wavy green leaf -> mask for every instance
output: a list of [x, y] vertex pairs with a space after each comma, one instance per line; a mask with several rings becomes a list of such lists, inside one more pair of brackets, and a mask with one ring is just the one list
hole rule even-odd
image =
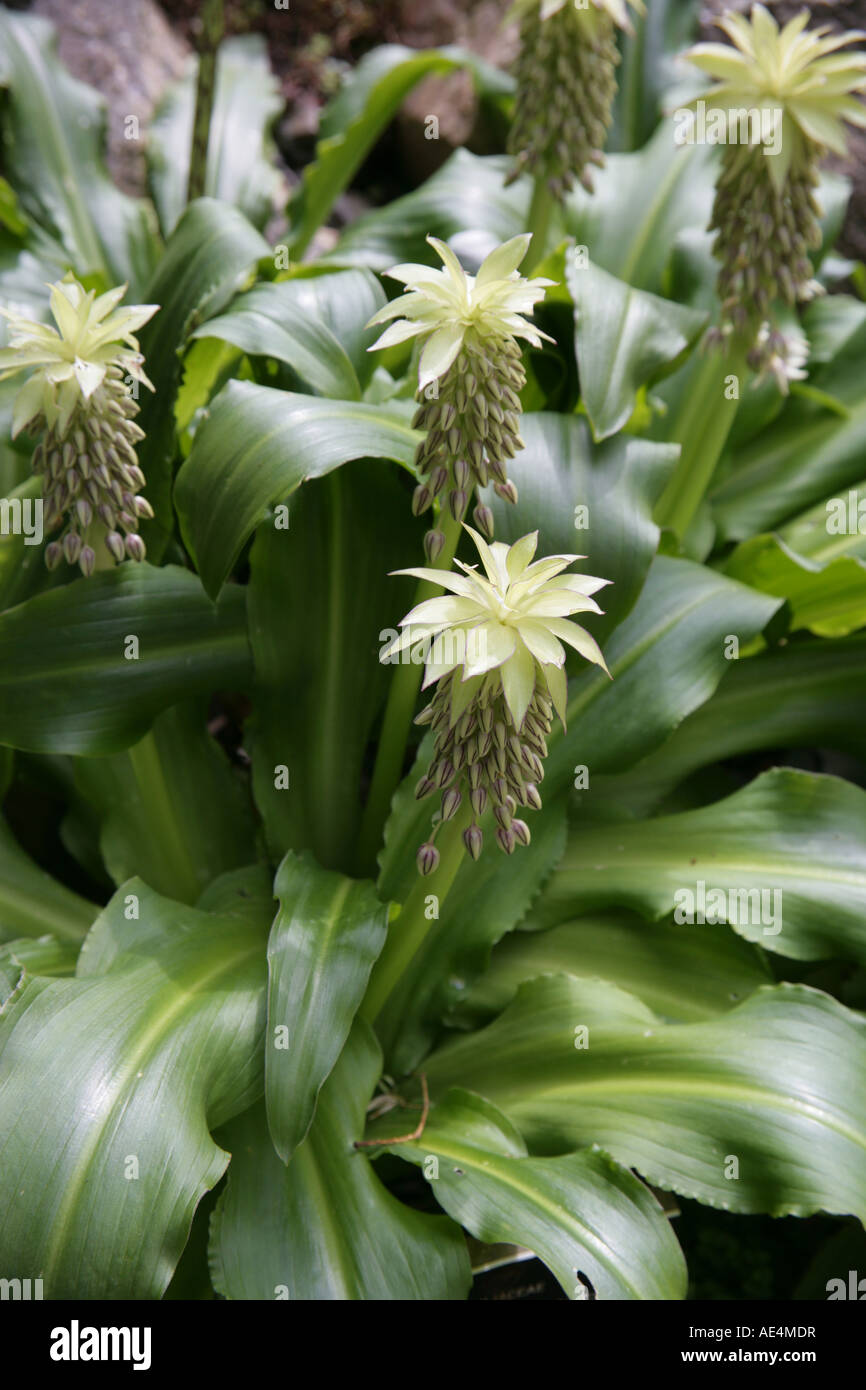
[[[47, 1299], [160, 1299], [184, 1246], [197, 1202], [220, 1178], [229, 1159], [207, 1132], [249, 1106], [261, 1089], [265, 994], [264, 935], [241, 918], [212, 916], [162, 898], [135, 878], [122, 887], [97, 921], [83, 949], [75, 980], [23, 976], [0, 1010], [0, 1239], [9, 1269], [40, 1271]], [[138, 919], [130, 916], [133, 896], [138, 902]]]
[[410, 465], [420, 435], [386, 410], [355, 402], [334, 402], [233, 380], [222, 390], [211, 405], [208, 418], [196, 434], [192, 451], [179, 473], [175, 496], [183, 533], [208, 593], [216, 595], [230, 573], [243, 546], [271, 504], [286, 500], [305, 479], [323, 475], [351, 460], [366, 457], [387, 458]]
[[582, 674], [569, 685], [568, 731], [551, 742], [543, 791], [561, 791], [573, 781], [575, 767], [586, 767], [590, 775], [624, 769], [658, 745], [685, 717], [708, 699], [729, 667], [730, 635], [745, 645], [768, 624], [781, 601], [757, 593], [690, 561], [659, 556], [653, 563], [636, 606], [604, 646], [612, 682], [596, 669]]
[[310, 848], [323, 866], [348, 871], [354, 861], [362, 809], [359, 793], [367, 750], [393, 669], [378, 662], [378, 654], [413, 601], [414, 581], [389, 577], [389, 571], [412, 565], [421, 551], [423, 522], [412, 520], [407, 492], [388, 464], [361, 461], [306, 484], [292, 499], [289, 530], [265, 524], [259, 528], [251, 552], [248, 609], [255, 678], [252, 718], [247, 726], [255, 796], [273, 858], [278, 861], [288, 849]]
[[18, 937], [38, 938], [50, 932], [60, 942], [76, 945], [82, 941], [99, 911], [98, 906], [69, 889], [35, 863], [19, 844], [4, 820], [0, 820], [0, 941], [8, 941]]
[[866, 1216], [866, 1018], [818, 991], [794, 984], [762, 988], [732, 1011], [705, 1022], [665, 1024], [635, 998], [607, 982], [550, 975], [524, 986], [500, 1018], [484, 1030], [444, 1047], [424, 1064], [435, 1096], [457, 1085], [480, 1092], [501, 1108], [519, 1128], [533, 1153], [556, 1154], [594, 1143], [654, 1184], [732, 1211], [806, 1215], [818, 1210]]
[[476, 87], [490, 95], [503, 95], [512, 91], [512, 80], [470, 52], [455, 47], [422, 51], [399, 45], [381, 45], [364, 57], [320, 118], [320, 136], [315, 159], [305, 170], [293, 210], [295, 215], [290, 244], [296, 257], [300, 257], [365, 158], [400, 107], [407, 94], [425, 77], [467, 67], [475, 79]]
[[[653, 918], [701, 911], [706, 920], [728, 922], [743, 938], [795, 959], [848, 958], [866, 962], [866, 924], [862, 910], [866, 897], [866, 792], [842, 779], [776, 768], [724, 800], [704, 808], [643, 821], [578, 827], [544, 893], [544, 907], [553, 919], [609, 906], [625, 906]], [[697, 916], [691, 930], [703, 931], [703, 924]]]
[[244, 685], [250, 676], [244, 592], [234, 587], [215, 604], [210, 602], [195, 575], [177, 567], [127, 563], [39, 596], [0, 615], [0, 742], [30, 751], [99, 754], [114, 752], [138, 742], [160, 711], [194, 695]]
[[0, 7], [0, 46], [9, 63], [3, 82], [9, 88], [2, 121], [4, 169], [20, 197], [24, 212], [60, 241], [77, 275], [101, 275], [109, 286], [127, 282], [134, 301], [153, 271], [159, 248], [155, 217], [149, 203], [127, 197], [114, 186], [106, 171], [102, 153], [106, 118], [104, 99], [94, 90], [73, 78], [57, 59], [54, 29], [41, 16], [17, 14]]
[[278, 868], [274, 889], [280, 905], [269, 939], [268, 1043], [265, 1061], [267, 1115], [270, 1133], [278, 1155], [287, 1163], [311, 1129], [321, 1088], [337, 1063], [366, 988], [372, 966], [384, 943], [389, 908], [378, 900], [373, 885], [320, 869], [309, 854], [300, 858], [290, 853]]
[[[487, 1019], [507, 1006], [523, 983], [541, 974], [595, 975], [633, 994], [660, 1016], [671, 1021], [694, 1022], [728, 1010], [760, 986], [771, 982], [771, 974], [761, 954], [723, 925], [707, 925], [698, 932], [691, 927], [666, 921], [650, 922], [625, 911], [598, 912], [540, 930], [532, 909], [518, 932], [511, 933], [494, 948], [489, 968], [469, 989], [451, 1020], [463, 1027]], [[537, 908], [542, 923], [552, 916], [551, 904], [542, 897]]]
[[824, 565], [796, 553], [779, 535], [761, 535], [742, 542], [725, 563], [725, 573], [756, 589], [787, 599], [791, 611], [790, 626], [792, 632], [804, 628], [820, 636], [837, 637], [844, 636], [866, 625], [866, 563], [853, 555], [841, 555]]
[[[299, 380], [317, 394], [343, 400], [360, 400], [361, 386], [355, 364], [374, 340], [374, 331], [364, 332], [368, 320], [385, 302], [384, 292], [368, 272], [351, 270], [320, 278], [334, 281], [327, 299], [316, 292], [317, 280], [297, 279], [258, 285], [237, 299], [227, 312], [197, 329], [192, 337], [221, 339], [252, 355], [267, 357], [288, 365]], [[342, 309], [327, 322], [323, 311], [334, 305], [338, 297]], [[367, 377], [373, 364], [367, 358]]]
[[268, 243], [237, 209], [205, 197], [188, 206], [169, 239], [157, 269], [146, 289], [147, 302], [160, 304], [160, 311], [144, 328], [139, 337], [153, 391], [141, 390], [139, 423], [146, 436], [138, 446], [138, 456], [147, 479], [147, 492], [157, 517], [143, 529], [152, 554], [165, 543], [172, 530], [171, 489], [172, 467], [176, 451], [174, 404], [181, 374], [181, 356], [196, 328], [218, 314], [252, 278], [258, 260], [270, 254]]
[[183, 704], [160, 714], [146, 738], [119, 753], [95, 758], [78, 757], [73, 766], [77, 789], [98, 821], [101, 855], [115, 885], [136, 873], [156, 891], [186, 903], [195, 903], [205, 885], [225, 871], [243, 866], [255, 859], [255, 829], [249, 792], [206, 730], [206, 710], [198, 705]]
[[590, 261], [582, 266], [573, 255], [566, 255], [566, 279], [575, 309], [575, 347], [580, 377], [581, 396], [596, 439], [601, 440], [619, 431], [628, 421], [634, 409], [639, 389], [678, 369], [706, 322], [705, 314], [630, 286]]
[[866, 761], [866, 735], [862, 715], [866, 686], [866, 636], [832, 640], [799, 640], [766, 650], [746, 660], [733, 661], [714, 695], [688, 717], [657, 750], [618, 774], [597, 778], [582, 803], [593, 816], [601, 807], [613, 805], [633, 815], [647, 815], [686, 777], [709, 764], [759, 750], [776, 750], [794, 747], [826, 747], [849, 752]]
[[226, 1192], [221, 1198], [211, 1224], [211, 1275], [215, 1289], [229, 1299], [331, 1301], [377, 1300], [438, 1301], [465, 1298], [471, 1279], [469, 1260], [460, 1230], [448, 1218], [416, 1212], [393, 1197], [381, 1183], [365, 1155], [351, 1147], [363, 1130], [365, 1106], [381, 1071], [381, 1056], [369, 1029], [357, 1024], [337, 1066], [322, 1090], [313, 1127], [286, 1167], [271, 1145], [263, 1106], [247, 1112], [220, 1136], [233, 1152]]
[[[587, 1279], [597, 1299], [671, 1300], [685, 1298], [686, 1265], [670, 1223], [656, 1199], [641, 1182], [601, 1152], [586, 1150], [563, 1157], [529, 1158], [524, 1141], [506, 1117], [481, 1096], [455, 1088], [434, 1109], [419, 1142], [392, 1148], [393, 1153], [423, 1166], [434, 1196], [449, 1215], [482, 1241], [513, 1243], [532, 1250], [549, 1268], [571, 1299], [585, 1299]], [[399, 1130], [399, 1120], [388, 1127], [375, 1126], [376, 1137]]]

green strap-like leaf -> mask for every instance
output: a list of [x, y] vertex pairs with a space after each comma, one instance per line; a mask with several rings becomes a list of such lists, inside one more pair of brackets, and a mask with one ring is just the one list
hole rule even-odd
[[[833, 637], [844, 636], [866, 625], [866, 563], [854, 554], [840, 554], [824, 565], [796, 553], [779, 535], [762, 535], [746, 540], [737, 547], [725, 564], [725, 573], [757, 589], [786, 598], [791, 608], [791, 631], [806, 628], [818, 635]], [[855, 533], [853, 542], [862, 544], [864, 538]]]
[[584, 805], [596, 815], [601, 807], [610, 803], [635, 815], [647, 815], [688, 775], [709, 764], [759, 750], [819, 746], [841, 750], [866, 759], [866, 732], [862, 715], [866, 689], [866, 638], [862, 635], [834, 641], [793, 641], [745, 660], [733, 661], [714, 695], [685, 719], [666, 743], [640, 762], [618, 774], [596, 780]]
[[523, 987], [505, 1013], [485, 1030], [448, 1045], [424, 1064], [435, 1097], [457, 1084], [484, 1094], [516, 1123], [532, 1151], [553, 1155], [595, 1142], [656, 1185], [735, 1211], [806, 1215], [817, 1210], [866, 1216], [866, 1020], [822, 992], [791, 984], [762, 988], [732, 1011], [707, 1022], [665, 1025], [630, 995], [605, 982], [548, 975]]
[[379, 663], [379, 654], [412, 604], [415, 582], [388, 574], [418, 560], [424, 525], [410, 516], [407, 491], [388, 464], [361, 460], [305, 485], [292, 499], [288, 530], [263, 523], [251, 549], [248, 608], [255, 677], [252, 718], [248, 726], [255, 796], [275, 862], [289, 849], [311, 849], [323, 867], [348, 871], [355, 860], [362, 806], [359, 792], [368, 745], [395, 668]]
[[366, 988], [372, 966], [384, 943], [389, 909], [378, 900], [373, 885], [320, 869], [311, 857], [288, 854], [277, 871], [274, 892], [280, 904], [268, 945], [269, 978], [268, 1039], [265, 1064], [268, 1125], [276, 1150], [286, 1163], [309, 1132], [320, 1091], [338, 1060]]
[[[866, 962], [866, 792], [845, 780], [779, 768], [766, 773], [727, 799], [699, 810], [642, 821], [602, 825], [580, 824], [544, 893], [554, 918], [613, 905], [630, 907], [656, 919], [678, 911], [677, 921], [689, 921], [687, 914], [700, 912], [704, 920], [728, 922], [739, 934], [775, 952], [801, 960], [839, 956]], [[694, 931], [704, 930], [697, 916]]]
[[447, 73], [463, 66], [471, 71], [479, 88], [489, 94], [506, 95], [513, 86], [507, 76], [459, 47], [422, 51], [398, 45], [381, 45], [363, 59], [322, 116], [316, 158], [306, 169], [298, 196], [292, 236], [293, 253], [299, 258], [326, 219], [336, 199], [349, 182], [410, 91], [427, 75]]
[[420, 435], [384, 409], [353, 402], [338, 402], [285, 392], [234, 380], [223, 389], [210, 406], [209, 417], [196, 434], [194, 446], [177, 479], [176, 502], [186, 543], [193, 555], [208, 594], [217, 595], [244, 545], [270, 504], [286, 499], [306, 478], [320, 476], [350, 460], [365, 457], [389, 458], [408, 465], [413, 458]]
[[222, 872], [245, 865], [255, 859], [255, 830], [249, 793], [205, 728], [206, 709], [185, 703], [161, 714], [145, 738], [124, 751], [105, 757], [76, 759], [73, 766], [77, 787], [99, 822], [101, 855], [116, 885], [137, 873], [155, 890], [183, 902], [195, 903], [203, 888]]
[[[588, 1150], [563, 1157], [529, 1158], [520, 1135], [504, 1115], [480, 1096], [455, 1088], [433, 1110], [422, 1137], [415, 1144], [395, 1146], [391, 1152], [423, 1166], [434, 1196], [447, 1213], [479, 1239], [489, 1243], [513, 1243], [530, 1248], [550, 1268], [570, 1298], [585, 1299], [587, 1279], [597, 1299], [668, 1300], [685, 1297], [686, 1264], [670, 1223], [655, 1198], [642, 1183], [603, 1153]], [[376, 1135], [399, 1131], [399, 1122], [389, 1118], [389, 1126], [373, 1127]]]
[[637, 604], [604, 647], [612, 681], [596, 669], [582, 674], [569, 685], [568, 731], [552, 742], [542, 794], [571, 785], [576, 767], [586, 767], [591, 776], [625, 768], [659, 744], [683, 718], [707, 700], [730, 665], [730, 635], [743, 646], [766, 626], [781, 601], [752, 591], [698, 564], [662, 556], [655, 560]]
[[136, 744], [159, 711], [197, 693], [209, 694], [216, 688], [236, 688], [247, 681], [249, 668], [244, 592], [231, 588], [215, 605], [208, 600], [194, 574], [171, 565], [157, 569], [145, 563], [126, 564], [41, 595], [0, 615], [0, 742], [30, 751], [104, 754]]
[[8, 941], [18, 936], [38, 938], [49, 932], [61, 942], [76, 945], [82, 941], [98, 912], [98, 907], [72, 891], [36, 865], [20, 846], [4, 820], [0, 820], [0, 941]]
[[633, 287], [590, 262], [580, 265], [572, 254], [566, 256], [566, 279], [575, 307], [575, 346], [580, 376], [581, 395], [596, 439], [604, 439], [620, 430], [627, 422], [634, 409], [639, 388], [651, 384], [678, 367], [705, 324], [707, 315]]
[[218, 1180], [228, 1160], [207, 1131], [247, 1107], [261, 1090], [265, 1001], [264, 934], [243, 918], [208, 915], [159, 897], [138, 880], [131, 880], [115, 895], [90, 934], [74, 980], [24, 977], [0, 1010], [0, 1245], [9, 1268], [39, 1272], [47, 1299], [161, 1298], [183, 1247], [197, 1201]]
[[483, 496], [494, 512], [496, 537], [511, 544], [531, 530], [539, 529], [539, 554], [579, 553], [584, 557], [575, 568], [611, 581], [598, 597], [605, 616], [588, 615], [581, 619], [601, 642], [634, 606], [658, 547], [659, 531], [651, 516], [679, 454], [676, 446], [623, 435], [596, 445], [584, 420], [551, 412], [531, 412], [522, 417], [521, 434], [526, 446], [509, 464], [509, 475], [518, 487], [519, 500], [516, 505], [501, 502], [490, 487]]
[[136, 451], [147, 479], [147, 494], [156, 514], [155, 520], [143, 529], [152, 555], [163, 545], [173, 529], [171, 502], [172, 467], [176, 451], [174, 405], [181, 372], [181, 356], [194, 329], [222, 311], [238, 291], [250, 282], [258, 260], [271, 254], [267, 242], [236, 208], [204, 197], [189, 205], [168, 241], [156, 271], [146, 290], [147, 302], [160, 304], [161, 310], [145, 327], [139, 337], [153, 391], [141, 389], [139, 424], [146, 434]]
[[334, 1071], [323, 1088], [313, 1126], [287, 1167], [277, 1157], [269, 1136], [263, 1107], [255, 1107], [219, 1136], [233, 1150], [227, 1186], [211, 1225], [211, 1275], [216, 1291], [231, 1299], [330, 1301], [377, 1300], [441, 1301], [465, 1298], [471, 1278], [469, 1261], [461, 1231], [448, 1218], [419, 1213], [397, 1201], [381, 1184], [366, 1156], [351, 1146], [363, 1130], [364, 1108], [381, 1070], [381, 1056], [369, 1029], [357, 1023]]
[[98, 92], [73, 78], [58, 60], [53, 27], [39, 16], [15, 14], [0, 7], [0, 48], [9, 65], [3, 80], [9, 89], [2, 122], [5, 171], [21, 198], [25, 212], [59, 240], [78, 276], [98, 274], [110, 285], [128, 282], [134, 302], [151, 274], [160, 247], [151, 205], [122, 194], [109, 179], [103, 160], [105, 104]]
[[[688, 925], [646, 921], [631, 913], [610, 911], [564, 921], [545, 930], [522, 930], [510, 934], [494, 949], [489, 969], [473, 984], [454, 1016], [460, 1024], [487, 1020], [510, 1002], [521, 984], [541, 974], [595, 975], [632, 993], [662, 1017], [683, 1022], [697, 1021], [728, 1010], [771, 979], [769, 968], [756, 948], [742, 941], [726, 926], [707, 925], [699, 931]], [[538, 903], [538, 917], [544, 922], [551, 913], [551, 903]], [[523, 928], [539, 925], [532, 910]]]

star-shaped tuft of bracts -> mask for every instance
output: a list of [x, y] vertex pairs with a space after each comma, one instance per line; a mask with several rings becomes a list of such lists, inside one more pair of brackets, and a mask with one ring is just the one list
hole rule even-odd
[[439, 790], [442, 804], [430, 838], [418, 850], [417, 863], [422, 875], [434, 871], [440, 859], [434, 842], [440, 824], [453, 818], [468, 800], [472, 817], [462, 836], [467, 849], [476, 860], [484, 847], [480, 819], [489, 808], [495, 818], [497, 843], [506, 854], [529, 842], [530, 830], [517, 813], [521, 807], [539, 809], [543, 765], [554, 714], [565, 720], [567, 691], [564, 643], [607, 672], [602, 653], [592, 636], [570, 618], [577, 613], [601, 613], [592, 595], [610, 581], [585, 574], [563, 573], [580, 556], [561, 554], [534, 561], [538, 535], [534, 531], [511, 546], [488, 542], [467, 525], [479, 553], [484, 573], [457, 560], [460, 573], [415, 568], [398, 572], [432, 580], [450, 591], [447, 595], [422, 602], [402, 620], [402, 634], [381, 654], [384, 661], [422, 642], [426, 644], [424, 687], [437, 686], [432, 699], [415, 722], [430, 725], [435, 738], [432, 762], [415, 790], [419, 800]]
[[24, 429], [40, 437], [33, 456], [33, 468], [42, 479], [46, 528], [51, 532], [65, 522], [63, 537], [46, 545], [45, 560], [51, 570], [64, 559], [89, 576], [96, 566], [98, 545], [115, 561], [145, 558], [145, 545], [138, 532], [140, 519], [153, 517], [151, 506], [140, 494], [146, 480], [137, 460], [136, 445], [144, 433], [135, 422], [139, 407], [127, 384], [128, 380], [154, 389], [146, 376], [135, 333], [158, 309], [156, 305], [118, 306], [126, 290], [124, 285], [97, 296], [70, 275], [48, 287], [55, 327], [0, 308], [10, 324], [8, 348], [0, 350], [0, 380], [28, 370], [32, 373], [17, 395], [13, 409], [13, 437]]

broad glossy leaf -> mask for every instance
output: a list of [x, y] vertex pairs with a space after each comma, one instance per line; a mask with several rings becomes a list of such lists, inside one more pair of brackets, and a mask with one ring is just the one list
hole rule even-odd
[[[866, 563], [855, 555], [842, 554], [823, 565], [796, 553], [779, 535], [761, 535], [742, 542], [725, 563], [725, 573], [761, 591], [786, 598], [791, 608], [791, 631], [805, 628], [819, 636], [837, 637], [846, 635], [866, 625]], [[858, 535], [852, 539], [862, 544], [863, 538]]]
[[211, 1225], [211, 1275], [215, 1289], [229, 1299], [329, 1301], [380, 1300], [439, 1301], [465, 1298], [472, 1277], [461, 1231], [447, 1218], [419, 1213], [402, 1204], [384, 1188], [366, 1156], [351, 1146], [363, 1130], [365, 1106], [381, 1070], [381, 1056], [370, 1031], [358, 1023], [322, 1091], [311, 1131], [286, 1167], [278, 1157], [269, 1138], [263, 1105], [246, 1113], [219, 1137], [233, 1150], [227, 1186]]
[[195, 328], [223, 311], [238, 290], [251, 280], [257, 261], [270, 253], [269, 245], [239, 211], [228, 205], [205, 197], [189, 205], [168, 241], [156, 271], [146, 288], [146, 302], [160, 304], [161, 310], [144, 328], [139, 338], [154, 391], [141, 390], [139, 423], [146, 436], [138, 446], [138, 456], [147, 479], [147, 495], [157, 515], [143, 530], [152, 553], [165, 542], [174, 527], [171, 506], [172, 465], [176, 453], [174, 407], [181, 371], [181, 356]]
[[810, 386], [828, 391], [848, 410], [846, 416], [829, 410], [812, 400], [792, 397], [783, 414], [737, 453], [736, 467], [709, 495], [720, 540], [741, 540], [776, 528], [828, 496], [842, 494], [862, 478], [864, 449], [866, 442], [866, 404], [862, 392], [863, 364], [866, 353], [866, 330], [860, 330], [841, 361], [838, 357], [809, 379]]
[[72, 891], [38, 866], [22, 848], [4, 820], [0, 820], [0, 941], [9, 941], [17, 937], [39, 938], [49, 932], [61, 943], [76, 945], [82, 941], [99, 911], [98, 906]]
[[[162, 898], [135, 878], [123, 886], [98, 920], [81, 955], [75, 980], [24, 976], [0, 1013], [0, 1241], [10, 1268], [40, 1271], [47, 1299], [161, 1298], [182, 1250], [197, 1202], [223, 1173], [229, 1159], [207, 1132], [249, 1106], [261, 1089], [265, 994], [264, 934], [239, 917], [210, 915]], [[129, 894], [138, 898], [139, 919], [126, 919]]]
[[208, 418], [196, 434], [193, 449], [177, 477], [176, 503], [185, 540], [194, 557], [207, 593], [217, 595], [244, 545], [270, 504], [283, 501], [307, 478], [322, 475], [354, 458], [386, 457], [408, 465], [412, 460], [420, 435], [386, 410], [355, 402], [334, 402], [233, 380], [213, 401]]
[[591, 815], [599, 797], [604, 804], [615, 804], [633, 814], [647, 814], [664, 799], [668, 792], [692, 773], [708, 764], [754, 751], [816, 746], [836, 749], [866, 759], [866, 735], [862, 715], [866, 686], [866, 638], [860, 636], [837, 640], [796, 640], [733, 663], [715, 694], [677, 727], [670, 739], [650, 755], [616, 776], [599, 778], [594, 784], [586, 807]]
[[498, 244], [524, 231], [532, 187], [526, 179], [506, 188], [504, 182], [509, 162], [502, 156], [480, 157], [459, 148], [449, 160], [417, 190], [357, 219], [342, 234], [334, 250], [322, 259], [341, 265], [367, 266], [383, 272], [398, 262], [411, 261], [431, 264], [438, 258], [425, 239], [430, 233], [447, 240], [459, 233], [471, 233], [475, 254], [485, 255]]
[[[246, 684], [249, 670], [244, 591], [232, 587], [215, 605], [207, 598], [194, 574], [174, 566], [159, 568], [130, 562], [39, 596], [0, 615], [0, 742], [31, 751], [104, 754], [136, 744], [159, 712], [185, 698]], [[130, 638], [138, 639], [138, 655], [134, 657]]]
[[[200, 338], [220, 338], [249, 354], [271, 358], [287, 365], [316, 394], [346, 400], [360, 400], [361, 388], [356, 365], [376, 336], [364, 326], [386, 299], [380, 286], [368, 272], [351, 270], [320, 278], [334, 281], [327, 297], [316, 293], [317, 280], [297, 279], [257, 285], [233, 302], [228, 312], [200, 327], [192, 336]], [[339, 300], [342, 311], [328, 323], [324, 312]], [[373, 364], [371, 357], [363, 363], [367, 377]]]
[[14, 938], [0, 945], [0, 969], [9, 973], [14, 972], [14, 978], [10, 982], [13, 988], [17, 982], [22, 969], [30, 975], [53, 976], [71, 976], [75, 973], [79, 950], [78, 943], [69, 941], [64, 942], [50, 935], [32, 938]]
[[278, 868], [274, 889], [280, 905], [271, 932], [268, 947], [269, 978], [268, 1039], [265, 1062], [268, 1125], [274, 1145], [283, 1162], [288, 1162], [311, 1127], [322, 1085], [331, 1073], [347, 1039], [373, 965], [386, 937], [388, 907], [377, 898], [373, 884], [320, 869], [310, 854], [300, 858], [290, 853]]
[[[596, 975], [632, 993], [662, 1018], [690, 1023], [728, 1010], [758, 987], [771, 981], [770, 971], [757, 949], [739, 939], [726, 925], [706, 925], [699, 930], [670, 922], [648, 922], [626, 911], [600, 912], [561, 922], [545, 930], [529, 930], [538, 925], [532, 910], [520, 929], [502, 940], [494, 949], [489, 967], [468, 991], [466, 999], [454, 1014], [454, 1021], [464, 1027], [499, 1012], [514, 997], [520, 985], [540, 974]], [[538, 908], [541, 921], [549, 920], [552, 907], [542, 899]]]
[[[676, 910], [699, 911], [704, 903], [706, 920], [727, 922], [741, 935], [775, 952], [799, 959], [844, 958], [866, 961], [866, 792], [842, 779], [776, 768], [724, 800], [698, 810], [636, 822], [594, 825], [583, 821], [576, 830], [543, 896], [554, 920], [598, 908], [621, 905], [658, 919]], [[697, 917], [691, 930], [699, 932], [704, 928]]]
[[657, 294], [665, 294], [667, 273], [674, 245], [688, 230], [702, 230], [710, 223], [717, 152], [705, 145], [676, 146], [674, 121], [663, 119], [647, 145], [633, 153], [609, 155], [605, 168], [594, 173], [595, 192], [591, 195], [578, 186], [569, 196], [565, 210], [565, 225], [578, 244], [587, 246], [594, 260], [609, 272], [637, 288]]
[[111, 285], [129, 282], [131, 299], [135, 302], [152, 271], [159, 249], [155, 218], [149, 204], [122, 194], [109, 179], [103, 160], [105, 104], [98, 92], [73, 78], [58, 60], [53, 27], [39, 16], [16, 14], [0, 7], [0, 49], [7, 61], [3, 82], [9, 88], [3, 114], [4, 170], [19, 195], [25, 212], [60, 241], [77, 275], [101, 275]]
[[306, 167], [294, 209], [295, 219], [290, 242], [297, 257], [305, 250], [317, 229], [324, 223], [339, 194], [343, 191], [412, 88], [427, 75], [448, 73], [459, 67], [468, 67], [478, 87], [489, 94], [506, 95], [514, 86], [507, 76], [459, 47], [421, 51], [400, 45], [381, 45], [364, 57], [320, 118], [320, 138], [314, 162]]
[[805, 1215], [818, 1210], [866, 1216], [866, 1019], [817, 990], [791, 985], [762, 988], [732, 1011], [705, 1022], [664, 1024], [633, 996], [608, 983], [562, 975], [545, 977], [523, 987], [505, 1013], [487, 1028], [445, 1047], [424, 1064], [435, 1097], [457, 1084], [481, 1093], [502, 1109], [519, 1128], [533, 1153], [558, 1154], [595, 1142], [655, 1185], [734, 1211]]
[[[256, 226], [263, 227], [283, 183], [273, 164], [273, 145], [268, 131], [283, 106], [277, 83], [271, 71], [265, 41], [260, 34], [248, 34], [225, 39], [218, 51], [214, 101], [209, 130], [205, 193], [239, 209]], [[170, 234], [183, 212], [186, 202], [195, 97], [197, 63], [193, 62], [191, 71], [177, 83], [172, 84], [162, 96], [149, 127], [147, 149], [151, 187], [164, 232]]]
[[[320, 479], [309, 481], [292, 499], [288, 531], [265, 523], [259, 528], [251, 551], [248, 608], [255, 677], [252, 719], [248, 725], [255, 796], [273, 858], [278, 861], [288, 849], [310, 848], [323, 866], [349, 871], [355, 857], [362, 808], [360, 794], [366, 752], [394, 668], [380, 663], [377, 656], [413, 602], [414, 580], [389, 577], [390, 571], [418, 563], [424, 524], [411, 518], [409, 492], [385, 463], [359, 460]], [[288, 787], [278, 774], [279, 768], [287, 769]]]
[[573, 779], [575, 766], [587, 766], [590, 776], [626, 768], [661, 742], [686, 716], [708, 699], [729, 667], [727, 638], [734, 634], [743, 646], [767, 625], [781, 601], [761, 595], [706, 568], [684, 560], [660, 556], [654, 561], [636, 606], [604, 646], [612, 682], [597, 668], [580, 675], [569, 686], [568, 731], [551, 743], [543, 791], [562, 791]]
[[604, 439], [622, 429], [633, 413], [639, 389], [652, 384], [678, 367], [707, 321], [705, 314], [633, 287], [592, 263], [579, 265], [574, 256], [566, 256], [566, 278], [575, 308], [575, 346], [580, 377], [581, 396], [596, 439]]
[[[423, 1166], [434, 1196], [450, 1216], [483, 1242], [513, 1243], [532, 1250], [547, 1265], [571, 1299], [585, 1299], [587, 1278], [597, 1298], [667, 1300], [685, 1297], [686, 1265], [670, 1223], [656, 1199], [641, 1182], [600, 1151], [587, 1150], [562, 1157], [530, 1158], [521, 1136], [505, 1116], [481, 1096], [455, 1088], [434, 1109], [419, 1142], [392, 1148], [393, 1153]], [[399, 1130], [399, 1119], [388, 1126], [374, 1126], [376, 1136]], [[433, 1158], [438, 1170], [431, 1176]]]
[[206, 708], [200, 705], [183, 704], [161, 713], [145, 738], [119, 753], [97, 758], [77, 758], [74, 763], [75, 784], [99, 822], [101, 855], [115, 885], [136, 874], [158, 892], [193, 905], [206, 885], [223, 872], [249, 864], [255, 857], [255, 829], [249, 792], [206, 729]]
[[538, 554], [580, 553], [586, 556], [573, 569], [605, 577], [612, 582], [598, 597], [605, 616], [587, 615], [586, 624], [600, 642], [633, 607], [657, 549], [659, 530], [652, 518], [653, 508], [679, 456], [676, 446], [625, 436], [594, 445], [586, 422], [573, 416], [548, 412], [532, 412], [523, 417], [520, 430], [526, 446], [509, 464], [509, 475], [518, 487], [519, 500], [516, 506], [501, 502], [490, 487], [483, 496], [494, 512], [497, 539], [512, 543], [535, 528], [539, 533]]
[[640, 149], [651, 137], [659, 121], [669, 115], [670, 105], [669, 90], [682, 80], [682, 68], [677, 60], [683, 49], [696, 38], [697, 6], [677, 0], [654, 0], [645, 10], [632, 15], [632, 32], [619, 34], [622, 63], [619, 69], [613, 122], [606, 147], [610, 151], [628, 151]]

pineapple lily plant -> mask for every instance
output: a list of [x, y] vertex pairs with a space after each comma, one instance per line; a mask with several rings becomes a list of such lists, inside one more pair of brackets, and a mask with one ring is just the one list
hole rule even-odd
[[[249, 37], [222, 43], [205, 167], [191, 75], [167, 93], [148, 130], [149, 198], [122, 195], [104, 172], [96, 96], [64, 72], [45, 20], [0, 8], [0, 308], [0, 1279], [41, 1279], [45, 1299], [463, 1300], [493, 1262], [535, 1258], [568, 1299], [669, 1300], [706, 1296], [707, 1231], [749, 1245], [770, 1215], [786, 1283], [758, 1296], [795, 1297], [843, 1245], [853, 1269], [866, 1221], [866, 753], [861, 714], [866, 686], [866, 278], [835, 244], [851, 188], [821, 160], [860, 119], [862, 48], [806, 18], [780, 28], [762, 8], [723, 21], [731, 44], [690, 47], [720, 106], [769, 101], [783, 109], [783, 162], [744, 147], [677, 146], [667, 91], [643, 56], [654, 6], [520, 4], [523, 52], [512, 76], [461, 50], [372, 52], [328, 105], [316, 156], [289, 200], [275, 177], [268, 132], [279, 107], [263, 48]], [[421, 187], [322, 236], [332, 208], [414, 81], [460, 67], [469, 72], [501, 142], [498, 154], [457, 150]], [[658, 25], [667, 72], [693, 38]], [[615, 150], [600, 160], [621, 55]]]

